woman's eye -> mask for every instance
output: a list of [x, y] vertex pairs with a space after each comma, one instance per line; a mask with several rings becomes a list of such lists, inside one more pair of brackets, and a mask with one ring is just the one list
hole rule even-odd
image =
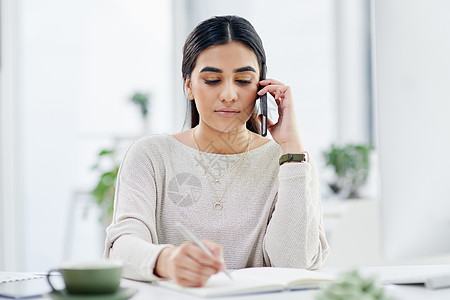
[[247, 85], [251, 83], [251, 81], [249, 80], [236, 80], [237, 83], [241, 85]]
[[205, 83], [208, 85], [215, 85], [219, 83], [221, 81], [219, 80], [205, 80]]

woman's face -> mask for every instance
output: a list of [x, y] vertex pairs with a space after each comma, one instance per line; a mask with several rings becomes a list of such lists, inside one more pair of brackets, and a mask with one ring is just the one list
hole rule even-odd
[[224, 45], [212, 46], [202, 51], [198, 57], [190, 78], [186, 80], [185, 85], [189, 99], [195, 99], [196, 104], [200, 117], [200, 125], [205, 125], [221, 132], [229, 132], [243, 127], [251, 115], [257, 96], [260, 72], [257, 58], [253, 51], [240, 42], [232, 42]]

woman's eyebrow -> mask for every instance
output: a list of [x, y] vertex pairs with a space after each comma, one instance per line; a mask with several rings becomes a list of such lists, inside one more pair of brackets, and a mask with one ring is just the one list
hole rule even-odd
[[218, 69], [219, 68], [209, 67], [204, 67], [200, 72], [200, 73], [205, 72], [210, 72], [223, 73], [222, 70]]
[[242, 72], [246, 72], [248, 71], [255, 72], [256, 74], [256, 70], [252, 67], [249, 66], [245, 67], [239, 68], [233, 71], [236, 73]]
[[[234, 73], [247, 72], [249, 71], [252, 72], [256, 73], [256, 71], [253, 67], [249, 66], [247, 66], [245, 67], [239, 68], [234, 70]], [[222, 73], [224, 72], [220, 69], [212, 67], [204, 67], [204, 68], [200, 70], [200, 73], [205, 72], [209, 72]]]

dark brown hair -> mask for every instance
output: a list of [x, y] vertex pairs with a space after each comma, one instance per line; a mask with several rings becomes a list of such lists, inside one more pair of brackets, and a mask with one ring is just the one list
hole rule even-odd
[[[182, 72], [184, 81], [190, 77], [195, 65], [198, 57], [201, 52], [209, 47], [216, 45], [221, 45], [236, 41], [240, 42], [252, 50], [256, 55], [260, 69], [260, 80], [265, 79], [267, 70], [266, 63], [266, 57], [262, 41], [250, 22], [241, 17], [235, 16], [216, 16], [202, 22], [191, 32], [186, 41], [183, 49]], [[199, 124], [199, 114], [195, 102], [189, 100], [188, 103], [190, 113], [191, 127], [192, 128]], [[257, 113], [255, 108], [252, 114], [245, 126], [250, 130], [256, 133], [260, 133], [259, 122], [257, 118]]]

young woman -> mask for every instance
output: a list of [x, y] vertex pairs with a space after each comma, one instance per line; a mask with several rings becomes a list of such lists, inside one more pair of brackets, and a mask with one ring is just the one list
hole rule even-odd
[[[161, 134], [145, 137], [132, 145], [123, 160], [118, 177], [113, 221], [107, 230], [105, 257], [122, 260], [125, 264], [124, 276], [132, 279], [149, 281], [169, 277], [184, 286], [203, 286], [211, 275], [227, 267], [232, 269], [267, 266], [317, 269], [323, 264], [329, 249], [324, 233], [317, 172], [306, 153], [298, 131], [291, 88], [274, 79], [266, 79], [266, 59], [262, 42], [251, 24], [245, 19], [235, 16], [212, 17], [199, 24], [189, 36], [184, 46], [182, 71], [191, 114], [191, 129], [173, 135]], [[255, 107], [256, 99], [268, 92], [277, 100], [279, 118], [276, 123], [269, 120], [268, 127], [273, 140], [259, 136], [259, 123]], [[192, 242], [187, 243], [175, 225], [180, 222], [197, 234], [214, 255], [210, 257]]]

